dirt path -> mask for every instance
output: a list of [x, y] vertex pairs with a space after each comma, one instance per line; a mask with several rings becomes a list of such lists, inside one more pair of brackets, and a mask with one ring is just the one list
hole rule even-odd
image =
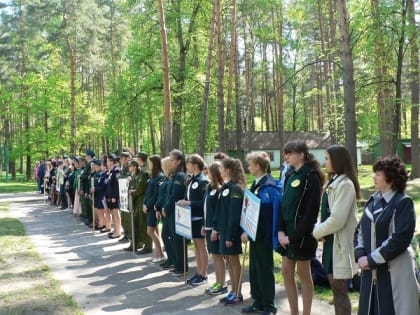
[[[184, 284], [183, 279], [175, 277], [150, 262], [150, 255], [142, 256], [137, 256], [121, 250], [128, 244], [121, 244], [100, 234], [95, 234], [83, 224], [77, 222], [76, 218], [67, 212], [45, 205], [40, 201], [31, 203], [16, 203], [11, 205], [11, 214], [24, 223], [27, 233], [46, 263], [51, 269], [55, 279], [61, 282], [61, 286], [66, 293], [71, 294], [86, 314], [189, 314], [212, 315], [239, 314], [242, 307], [251, 303], [249, 293], [249, 283], [245, 281], [243, 287], [245, 303], [231, 307], [226, 307], [218, 302], [219, 297], [213, 297], [203, 294], [204, 287], [193, 288]], [[288, 307], [284, 287], [278, 286], [276, 296], [279, 307], [278, 314], [288, 314]], [[317, 315], [333, 314], [333, 308], [326, 303], [315, 300], [312, 314]], [[190, 263], [191, 272], [195, 272], [194, 263]], [[214, 281], [214, 274], [210, 273], [209, 282]]]

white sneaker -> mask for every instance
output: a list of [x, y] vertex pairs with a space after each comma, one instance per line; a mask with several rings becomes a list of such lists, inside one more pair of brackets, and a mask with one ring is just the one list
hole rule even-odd
[[152, 258], [152, 263], [158, 263], [163, 261], [166, 260], [166, 257], [164, 256], [160, 257], [156, 257]]

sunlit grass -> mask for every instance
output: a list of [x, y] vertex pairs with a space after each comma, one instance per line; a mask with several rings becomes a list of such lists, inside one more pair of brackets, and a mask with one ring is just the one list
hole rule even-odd
[[35, 181], [34, 180], [28, 181], [24, 178], [24, 176], [20, 174], [18, 174], [15, 180], [12, 180], [11, 175], [12, 174], [8, 174], [7, 182], [6, 180], [6, 176], [5, 172], [2, 172], [0, 178], [0, 193], [8, 193], [31, 192], [36, 192], [37, 190], [37, 185]]
[[1, 250], [0, 255], [0, 314], [75, 314], [79, 315], [83, 314], [71, 296], [64, 293], [60, 288], [60, 284], [52, 278], [51, 272], [48, 266], [44, 264], [40, 256], [26, 235], [24, 227], [21, 222], [8, 216], [8, 203], [0, 203], [0, 246]]

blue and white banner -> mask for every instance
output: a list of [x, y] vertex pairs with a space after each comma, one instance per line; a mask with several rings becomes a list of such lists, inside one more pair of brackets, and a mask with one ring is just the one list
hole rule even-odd
[[240, 224], [241, 227], [254, 242], [256, 238], [259, 216], [261, 200], [253, 194], [250, 190], [246, 189], [244, 195]]
[[192, 234], [191, 213], [191, 208], [188, 206], [183, 206], [175, 205], [175, 233], [183, 237], [188, 239], [192, 239]]

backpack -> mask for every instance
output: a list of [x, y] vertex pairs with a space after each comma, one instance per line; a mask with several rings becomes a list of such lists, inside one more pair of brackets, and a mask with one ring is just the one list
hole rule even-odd
[[322, 264], [316, 257], [312, 257], [314, 258], [311, 258], [311, 272], [314, 285], [322, 287], [328, 288], [330, 287], [327, 273], [324, 269]]

